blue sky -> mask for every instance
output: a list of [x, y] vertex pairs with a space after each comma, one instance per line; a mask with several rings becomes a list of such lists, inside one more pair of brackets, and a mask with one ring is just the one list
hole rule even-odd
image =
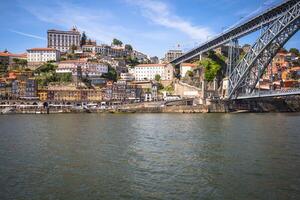
[[[7, 48], [9, 51], [17, 53], [24, 52], [29, 48], [36, 47], [44, 47], [47, 45], [46, 36], [47, 29], [56, 29], [69, 30], [74, 24], [78, 27], [80, 31], [85, 31], [89, 37], [98, 41], [98, 43], [110, 43], [113, 38], [117, 38], [126, 43], [132, 44], [134, 48], [152, 56], [156, 55], [160, 57], [169, 49], [176, 48], [179, 43], [182, 50], [188, 50], [205, 41], [253, 13], [261, 10], [273, 3], [277, 3], [281, 0], [252, 0], [248, 1], [244, 0], [48, 0], [13, 0], [7, 1], [1, 0], [0, 7], [0, 16], [2, 20], [0, 31], [0, 50]], [[293, 47], [300, 48], [300, 34], [298, 33], [286, 44], [287, 48]], [[239, 41], [242, 43], [253, 43], [256, 34], [255, 33]]]

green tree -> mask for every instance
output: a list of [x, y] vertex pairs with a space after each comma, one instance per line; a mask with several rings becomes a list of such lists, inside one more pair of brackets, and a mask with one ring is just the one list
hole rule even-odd
[[221, 68], [221, 65], [219, 64], [215, 61], [210, 58], [207, 58], [205, 59], [201, 61], [200, 60], [200, 65], [204, 67], [205, 69], [205, 71], [204, 76], [207, 81], [213, 81], [216, 77], [218, 73]]
[[62, 82], [71, 82], [72, 80], [72, 74], [70, 73], [62, 73], [58, 74], [55, 74], [57, 81]]
[[82, 46], [86, 44], [87, 40], [87, 37], [84, 31], [81, 38], [80, 46], [81, 45]]
[[226, 67], [227, 65], [225, 61], [226, 59], [226, 57], [222, 55], [218, 54], [217, 54], [213, 51], [209, 51], [208, 54], [207, 58], [202, 60], [198, 62], [198, 66], [200, 67], [204, 67], [205, 71], [204, 74], [204, 78], [208, 81], [213, 81], [215, 77], [216, 79], [217, 77], [218, 84], [224, 78], [226, 71]]
[[188, 70], [186, 74], [190, 77], [193, 77], [194, 75], [193, 71], [189, 70]]
[[159, 82], [161, 80], [161, 76], [158, 74], [155, 75], [155, 80]]
[[117, 81], [117, 77], [118, 77], [117, 73], [115, 69], [109, 65], [108, 68], [108, 73], [102, 75], [102, 77], [108, 79], [108, 80]]
[[299, 55], [299, 50], [296, 48], [292, 48], [288, 51], [291, 53], [293, 53], [297, 56], [299, 56], [300, 54]]
[[6, 65], [8, 64], [2, 63], [0, 61], [0, 75], [4, 75], [7, 71], [8, 66]]
[[118, 46], [122, 46], [123, 44], [123, 42], [115, 38], [114, 38], [112, 42], [112, 45]]
[[87, 42], [88, 45], [91, 45], [92, 44], [92, 40], [89, 38]]
[[136, 65], [140, 64], [138, 60], [136, 59], [138, 58], [133, 58], [130, 56], [129, 56], [125, 59], [126, 63], [127, 64], [132, 67], [136, 66]]
[[130, 44], [126, 44], [125, 47], [125, 49], [129, 51], [133, 51], [133, 48]]
[[204, 74], [204, 78], [208, 81], [212, 81], [218, 76], [219, 78], [217, 79], [222, 79], [224, 75], [224, 73], [222, 70], [222, 69], [226, 69], [226, 66], [225, 57], [217, 54], [213, 51], [211, 51], [208, 53], [208, 57], [204, 59], [198, 63], [200, 67], [204, 67], [205, 70]]
[[70, 49], [72, 53], [73, 55], [76, 49], [77, 51], [77, 46], [73, 44], [72, 45], [70, 48]]
[[57, 66], [51, 63], [44, 63], [44, 64], [40, 66], [40, 67], [35, 70], [35, 73], [40, 74], [40, 73], [44, 73], [55, 72], [55, 71], [57, 67]]
[[14, 67], [20, 69], [24, 69], [27, 65], [27, 60], [23, 59], [15, 58], [13, 58], [13, 61], [15, 65]]

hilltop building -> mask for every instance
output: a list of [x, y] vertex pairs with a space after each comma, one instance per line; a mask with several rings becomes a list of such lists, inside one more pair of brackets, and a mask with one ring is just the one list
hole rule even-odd
[[61, 52], [67, 52], [72, 46], [79, 47], [80, 47], [80, 39], [81, 35], [79, 31], [74, 27], [69, 31], [65, 31], [57, 30], [52, 29], [47, 31], [48, 47], [49, 48], [54, 48], [60, 51]]
[[183, 54], [182, 50], [169, 50], [165, 55], [164, 62], [169, 63], [173, 60], [183, 55]]

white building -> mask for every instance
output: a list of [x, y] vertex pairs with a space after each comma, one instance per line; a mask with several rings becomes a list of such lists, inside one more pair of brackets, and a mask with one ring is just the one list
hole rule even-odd
[[180, 66], [180, 73], [181, 77], [185, 77], [187, 72], [189, 71], [193, 71], [193, 68], [194, 70], [197, 66], [196, 64], [188, 63], [182, 63]]
[[169, 64], [141, 64], [136, 66], [135, 65], [134, 72], [135, 80], [139, 81], [150, 80], [155, 80], [155, 76], [160, 74], [161, 80], [172, 80], [173, 78], [173, 66]]
[[40, 63], [50, 61], [56, 61], [60, 60], [60, 53], [58, 50], [51, 48], [32, 48], [27, 50], [27, 59], [28, 63]]
[[56, 73], [72, 73], [73, 76], [77, 76], [78, 69], [80, 66], [81, 72], [83, 77], [98, 77], [105, 73], [108, 73], [108, 65], [103, 63], [90, 62], [77, 60], [69, 60], [65, 61], [61, 61], [58, 65], [58, 68], [56, 69]]
[[84, 52], [88, 52], [95, 53], [95, 47], [97, 46], [93, 45], [86, 45], [88, 44], [82, 46], [82, 51]]
[[83, 53], [84, 52], [88, 52], [98, 54], [103, 56], [107, 56], [111, 55], [112, 51], [110, 46], [104, 44], [98, 45], [94, 45], [86, 44], [88, 45], [83, 45], [81, 49]]

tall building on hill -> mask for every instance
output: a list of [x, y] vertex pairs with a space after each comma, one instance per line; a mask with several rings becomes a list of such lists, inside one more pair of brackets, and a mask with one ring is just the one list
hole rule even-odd
[[182, 50], [169, 50], [165, 55], [164, 62], [168, 63], [177, 58], [183, 55], [183, 54]]
[[57, 30], [52, 29], [47, 31], [48, 47], [49, 48], [54, 48], [62, 52], [67, 52], [74, 44], [74, 46], [79, 47], [80, 45], [80, 39], [81, 35], [79, 31], [74, 27], [69, 31], [65, 31]]

